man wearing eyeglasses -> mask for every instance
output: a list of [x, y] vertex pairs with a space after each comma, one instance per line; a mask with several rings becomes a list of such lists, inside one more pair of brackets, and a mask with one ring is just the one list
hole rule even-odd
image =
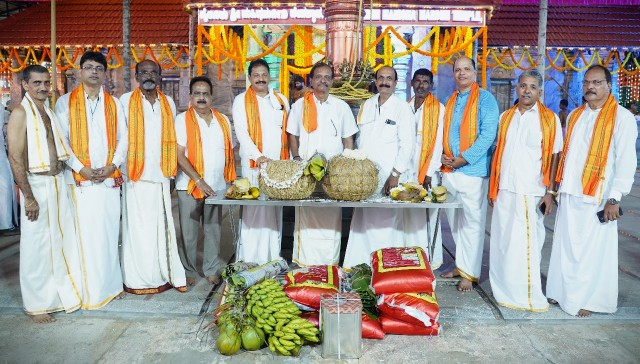
[[124, 285], [127, 292], [135, 294], [150, 294], [162, 292], [173, 287], [182, 292], [187, 291], [185, 272], [179, 258], [173, 216], [171, 210], [170, 181], [177, 174], [177, 149], [175, 127], [174, 123], [176, 112], [175, 102], [160, 91], [161, 71], [159, 64], [150, 60], [143, 60], [136, 65], [136, 80], [140, 86], [133, 91], [122, 95], [121, 100], [127, 113], [129, 147], [123, 192], [122, 272]]
[[[375, 73], [375, 82], [379, 93], [367, 100], [361, 105], [357, 120], [359, 131], [356, 138], [357, 148], [365, 152], [368, 158], [378, 165], [379, 171], [377, 192], [388, 195], [391, 189], [397, 186], [401, 175], [406, 173], [409, 168], [415, 146], [415, 123], [413, 114], [407, 102], [394, 95], [398, 79], [397, 71], [389, 66], [383, 66]], [[370, 264], [370, 255], [373, 251], [387, 247], [404, 247], [404, 222], [402, 209], [380, 208], [355, 208], [352, 220], [349, 238], [343, 266], [350, 267], [363, 263]]]
[[[333, 83], [334, 71], [327, 63], [319, 62], [312, 67], [309, 76], [312, 92], [308, 92], [292, 106], [287, 127], [291, 154], [295, 160], [309, 160], [315, 153], [320, 153], [328, 160], [341, 153], [345, 149], [354, 149], [353, 137], [358, 131], [352, 111], [346, 102], [328, 94]], [[342, 220], [341, 208], [331, 207], [308, 208], [296, 207], [293, 253], [292, 260], [301, 266], [308, 265], [339, 264]]]
[[63, 132], [70, 144], [72, 152], [67, 163], [69, 167], [66, 172], [67, 183], [71, 184], [71, 196], [74, 204], [83, 270], [83, 309], [98, 309], [114, 299], [123, 297], [118, 247], [120, 219], [120, 187], [122, 183], [121, 165], [125, 161], [128, 143], [126, 121], [123, 107], [119, 100], [111, 96], [103, 87], [106, 75], [107, 63], [103, 53], [90, 51], [84, 53], [80, 61], [80, 72], [81, 84], [70, 93], [63, 95], [56, 104], [55, 111], [60, 121]]
[[586, 103], [571, 112], [568, 117], [567, 131], [555, 181], [560, 183], [557, 219], [548, 274], [546, 294], [552, 304], [558, 303], [566, 313], [580, 317], [590, 317], [592, 312], [612, 313], [617, 310], [618, 284], [618, 243], [617, 220], [622, 216], [621, 197], [629, 193], [633, 184], [637, 161], [635, 146], [638, 130], [634, 117], [628, 110], [618, 104], [611, 92], [612, 77], [609, 69], [595, 64], [587, 69], [583, 82], [583, 92]]

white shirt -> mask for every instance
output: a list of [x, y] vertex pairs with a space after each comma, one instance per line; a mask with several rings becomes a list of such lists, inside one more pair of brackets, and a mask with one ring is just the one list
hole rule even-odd
[[[209, 124], [196, 113], [196, 118], [200, 131], [200, 135], [202, 143], [202, 148], [204, 171], [202, 177], [207, 184], [215, 191], [221, 190], [226, 188], [226, 183], [224, 178], [225, 158], [225, 143], [224, 136], [220, 123], [225, 122], [231, 131], [230, 123], [226, 116], [222, 115], [224, 120], [219, 120], [214, 117]], [[177, 115], [175, 124], [177, 144], [185, 148], [184, 156], [188, 156], [186, 117], [186, 112]], [[176, 190], [187, 190], [190, 179], [184, 171], [179, 170], [176, 179]]]
[[[144, 168], [140, 180], [160, 183], [166, 179], [162, 171], [161, 161], [162, 127], [162, 115], [160, 98], [156, 98], [153, 105], [142, 95], [143, 114], [144, 124]], [[127, 116], [129, 118], [129, 109], [130, 99], [133, 92], [129, 92], [122, 95], [120, 99], [122, 103]], [[176, 107], [174, 102], [171, 97], [166, 96], [174, 119], [176, 115]], [[124, 172], [126, 173], [126, 167]]]
[[[245, 104], [245, 97], [246, 91], [240, 94], [234, 99], [232, 110], [232, 116], [238, 141], [240, 144], [240, 156], [244, 164], [248, 164], [248, 160], [255, 160], [261, 156], [264, 156], [271, 159], [279, 159], [282, 142], [282, 133], [283, 115], [284, 111], [275, 94], [273, 89], [269, 88], [269, 94], [263, 97], [257, 96], [262, 134], [262, 142], [263, 150], [261, 153], [249, 135]], [[288, 112], [289, 108], [287, 98], [280, 94], [278, 94], [284, 102], [284, 107]]]
[[357, 147], [365, 152], [368, 158], [378, 165], [379, 171], [379, 185], [382, 186], [394, 168], [401, 173], [405, 173], [409, 167], [412, 158], [415, 145], [415, 123], [413, 113], [407, 102], [400, 99], [396, 95], [391, 95], [388, 100], [381, 105], [378, 104], [379, 94], [367, 100], [361, 107], [359, 130], [356, 140]]
[[317, 129], [309, 135], [303, 126], [304, 98], [297, 100], [292, 107], [288, 120], [287, 127], [287, 132], [291, 134], [299, 137], [299, 155], [304, 161], [310, 158], [317, 152], [323, 154], [328, 160], [342, 152], [344, 148], [342, 138], [347, 138], [357, 133], [358, 129], [352, 112], [347, 103], [333, 96], [329, 95], [326, 101], [322, 103], [314, 95], [313, 99], [315, 103], [317, 111]]
[[[85, 92], [86, 117], [89, 140], [89, 154], [91, 162], [91, 168], [100, 168], [106, 166], [108, 151], [108, 145], [104, 104], [105, 97], [103, 88], [101, 86], [97, 100], [90, 100]], [[125, 111], [120, 101], [114, 97], [114, 101], [116, 105], [117, 117], [117, 126], [116, 147], [112, 161], [117, 167], [118, 165], [123, 173], [123, 164], [127, 159], [128, 135]], [[70, 92], [59, 98], [54, 109], [60, 123], [60, 127], [68, 145], [71, 145], [70, 140], [69, 125], [70, 121], [69, 116], [69, 102]], [[73, 171], [79, 172], [84, 166], [70, 149], [70, 158], [67, 163]], [[65, 172], [67, 183], [71, 184], [75, 183], [71, 169], [67, 169]], [[103, 183], [110, 187], [114, 187], [114, 182], [112, 178], [107, 178]], [[92, 181], [82, 181], [82, 185], [92, 185]]]
[[[543, 135], [540, 122], [537, 102], [532, 108], [521, 114], [518, 108], [515, 113], [507, 131], [506, 142], [502, 159], [499, 186], [499, 190], [506, 190], [510, 192], [524, 195], [543, 196], [547, 187], [542, 183], [543, 175], [541, 171], [542, 161], [542, 139]], [[560, 152], [563, 146], [563, 136], [559, 118], [554, 112], [555, 122], [555, 137], [552, 149], [553, 154]], [[502, 120], [503, 113], [499, 119]]]
[[[634, 116], [626, 109], [618, 105], [614, 130], [609, 150], [605, 172], [604, 189], [602, 196], [603, 200], [613, 198], [620, 200], [622, 196], [629, 193], [633, 184], [637, 161], [635, 143], [638, 136], [638, 128]], [[597, 203], [602, 186], [599, 187], [594, 196], [583, 195], [582, 176], [590, 145], [595, 121], [601, 109], [593, 110], [587, 105], [581, 116], [577, 121], [572, 133], [568, 146], [568, 150], [564, 165], [564, 172], [559, 192], [583, 197], [585, 202]], [[569, 115], [568, 120], [575, 110]]]
[[[416, 124], [416, 145], [410, 166], [411, 166], [404, 177], [408, 181], [417, 181], [418, 175], [421, 167], [420, 162], [420, 158], [423, 138], [422, 134], [424, 102], [421, 105], [416, 111], [414, 99], [413, 99], [408, 103], [414, 115], [414, 119]], [[440, 108], [435, 143], [432, 154], [426, 174], [427, 176], [431, 177], [441, 168], [441, 158], [443, 151], [443, 124], [445, 109], [443, 104], [439, 103]]]

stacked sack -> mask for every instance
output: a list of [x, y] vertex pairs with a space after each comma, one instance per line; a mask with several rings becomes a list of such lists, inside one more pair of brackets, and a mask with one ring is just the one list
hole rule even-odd
[[[343, 277], [343, 272], [340, 267], [332, 265], [318, 265], [314, 266], [309, 266], [293, 270], [285, 275], [284, 291], [287, 295], [302, 311], [306, 311], [299, 316], [314, 324], [319, 328], [319, 315], [321, 295], [326, 294], [331, 294], [332, 296], [341, 291], [340, 283]], [[362, 337], [372, 339], [384, 339], [384, 333], [374, 313], [367, 314], [366, 308], [362, 315]], [[367, 282], [370, 282], [371, 273], [369, 271]], [[371, 298], [375, 299], [374, 294]]]
[[439, 308], [435, 293], [436, 281], [424, 250], [419, 247], [403, 247], [401, 248], [387, 248], [378, 250], [372, 253], [371, 265], [372, 269], [372, 288], [377, 297], [377, 307], [380, 313], [380, 322], [385, 333], [407, 335], [439, 335], [441, 328], [438, 322]]

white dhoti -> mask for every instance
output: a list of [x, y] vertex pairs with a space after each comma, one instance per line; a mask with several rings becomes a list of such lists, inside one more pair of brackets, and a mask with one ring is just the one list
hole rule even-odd
[[123, 202], [122, 267], [123, 281], [127, 292], [135, 294], [152, 294], [162, 292], [173, 287], [182, 292], [186, 291], [186, 281], [185, 272], [179, 257], [173, 218], [171, 211], [171, 200], [169, 192], [169, 179], [159, 183], [140, 181], [136, 182], [128, 181], [123, 185]]
[[618, 242], [617, 221], [609, 222], [605, 224], [599, 222], [596, 213], [604, 208], [606, 199], [599, 205], [584, 202], [583, 198], [561, 193], [560, 196], [547, 281], [547, 297], [556, 300], [564, 311], [575, 316], [581, 308], [593, 312], [612, 313], [617, 310], [618, 288]]
[[59, 311], [71, 312], [80, 308], [82, 287], [79, 256], [74, 221], [68, 188], [61, 174], [54, 176], [35, 175], [29, 174], [28, 181], [33, 194], [39, 206], [39, 215], [37, 221], [29, 221], [25, 214], [24, 199], [22, 193], [21, 216], [20, 264], [19, 270], [22, 298], [25, 312], [30, 315], [44, 314]]
[[462, 209], [446, 209], [446, 214], [456, 246], [456, 256], [455, 261], [457, 270], [462, 277], [473, 282], [478, 282], [480, 278], [482, 257], [484, 245], [486, 214], [488, 204], [487, 200], [488, 184], [488, 178], [468, 176], [460, 172], [443, 173], [443, 183], [454, 200], [456, 199], [462, 203]]
[[263, 264], [280, 257], [280, 242], [282, 227], [282, 207], [264, 206], [244, 206], [242, 213], [242, 221], [239, 245], [237, 250], [238, 260]]
[[541, 253], [545, 238], [544, 216], [539, 210], [538, 206], [541, 196], [523, 195], [510, 192], [506, 190], [500, 190], [494, 203], [492, 218], [490, 244], [490, 282], [494, 297], [498, 304], [509, 308], [540, 312], [548, 310], [548, 302], [542, 291], [540, 269]]
[[74, 185], [70, 185], [72, 199], [74, 204], [80, 257], [82, 265], [83, 299], [82, 308], [90, 310], [99, 308], [105, 305], [123, 291], [118, 248], [120, 217], [120, 188], [108, 187], [102, 184], [78, 187]]
[[402, 209], [388, 208], [355, 208], [352, 219], [350, 233], [343, 266], [346, 268], [350, 268], [362, 263], [371, 264], [371, 253], [382, 248], [397, 247], [404, 247], [404, 218]]
[[337, 207], [295, 207], [295, 220], [294, 239], [292, 261], [302, 266], [315, 265], [338, 265], [340, 256], [341, 234], [342, 219], [341, 208]]

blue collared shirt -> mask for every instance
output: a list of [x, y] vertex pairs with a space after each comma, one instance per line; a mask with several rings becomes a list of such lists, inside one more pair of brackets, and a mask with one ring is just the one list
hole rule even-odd
[[[492, 147], [496, 138], [499, 121], [499, 109], [495, 97], [489, 92], [483, 89], [480, 89], [478, 104], [478, 134], [476, 140], [469, 149], [462, 153], [462, 157], [469, 163], [455, 170], [463, 173], [469, 176], [484, 177], [489, 175], [491, 159], [491, 155], [493, 151]], [[449, 140], [450, 148], [454, 156], [460, 156], [460, 129], [463, 113], [470, 94], [470, 89], [457, 97], [453, 112], [449, 135]]]

